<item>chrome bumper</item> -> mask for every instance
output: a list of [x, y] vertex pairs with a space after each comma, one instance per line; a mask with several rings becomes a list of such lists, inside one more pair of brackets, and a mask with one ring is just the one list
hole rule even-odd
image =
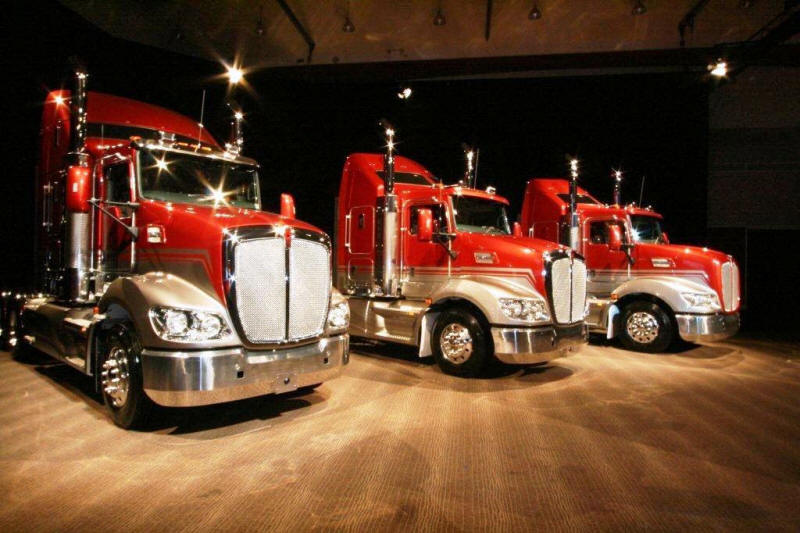
[[545, 362], [564, 355], [578, 346], [587, 342], [588, 331], [585, 324], [581, 323], [571, 326], [551, 326], [539, 328], [509, 328], [491, 327], [496, 357], [501, 361], [508, 364], [532, 364]]
[[722, 340], [732, 336], [738, 332], [740, 325], [740, 318], [738, 313], [732, 314], [695, 315], [685, 314], [675, 314], [680, 337], [685, 341], [690, 342], [706, 342]]
[[324, 338], [315, 343], [290, 348], [265, 351], [248, 351], [242, 348], [234, 348], [191, 352], [142, 350], [142, 363], [144, 390], [155, 403], [165, 406], [195, 406], [219, 403], [268, 394], [290, 392], [300, 387], [317, 384], [337, 376], [349, 359], [349, 335], [342, 335]]

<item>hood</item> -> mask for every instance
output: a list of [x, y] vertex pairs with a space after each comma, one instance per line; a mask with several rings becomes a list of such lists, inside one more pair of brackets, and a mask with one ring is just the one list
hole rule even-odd
[[454, 264], [460, 267], [485, 269], [489, 268], [530, 270], [533, 277], [536, 290], [543, 294], [546, 293], [543, 273], [545, 261], [545, 254], [561, 250], [570, 253], [570, 248], [546, 240], [526, 237], [519, 237], [511, 235], [490, 235], [478, 233], [459, 233], [452, 246], [459, 254]]

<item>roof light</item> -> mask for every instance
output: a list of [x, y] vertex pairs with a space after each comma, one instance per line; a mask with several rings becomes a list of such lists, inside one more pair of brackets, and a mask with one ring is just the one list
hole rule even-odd
[[708, 67], [711, 75], [719, 78], [727, 76], [727, 64], [723, 59], [718, 59], [716, 64], [710, 65]]

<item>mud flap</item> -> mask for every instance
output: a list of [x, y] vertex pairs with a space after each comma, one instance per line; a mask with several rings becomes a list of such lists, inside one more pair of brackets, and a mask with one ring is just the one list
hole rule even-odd
[[607, 329], [607, 339], [613, 339], [616, 335], [614, 327], [615, 322], [615, 318], [619, 313], [618, 307], [613, 303], [609, 308], [607, 322], [608, 322]]
[[420, 330], [419, 357], [428, 357], [433, 355], [431, 344], [431, 339], [433, 335], [433, 331], [439, 312], [432, 312], [424, 314]]

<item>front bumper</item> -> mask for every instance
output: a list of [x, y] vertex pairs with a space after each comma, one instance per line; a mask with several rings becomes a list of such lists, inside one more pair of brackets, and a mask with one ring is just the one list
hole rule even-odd
[[719, 313], [710, 315], [676, 314], [675, 317], [678, 325], [679, 335], [684, 341], [691, 342], [706, 342], [722, 340], [730, 337], [738, 332], [740, 325], [740, 318], [738, 313], [730, 314], [723, 314]]
[[564, 355], [578, 346], [587, 342], [588, 336], [587, 326], [582, 322], [571, 326], [549, 326], [537, 328], [513, 328], [491, 327], [496, 357], [501, 361], [508, 364], [532, 364], [545, 362]]
[[266, 351], [249, 351], [239, 347], [202, 351], [172, 351], [142, 350], [142, 363], [144, 390], [155, 403], [165, 406], [185, 407], [219, 403], [274, 393], [290, 392], [300, 387], [317, 384], [336, 377], [349, 360], [349, 335], [344, 334], [336, 336], [323, 338], [312, 344]]

